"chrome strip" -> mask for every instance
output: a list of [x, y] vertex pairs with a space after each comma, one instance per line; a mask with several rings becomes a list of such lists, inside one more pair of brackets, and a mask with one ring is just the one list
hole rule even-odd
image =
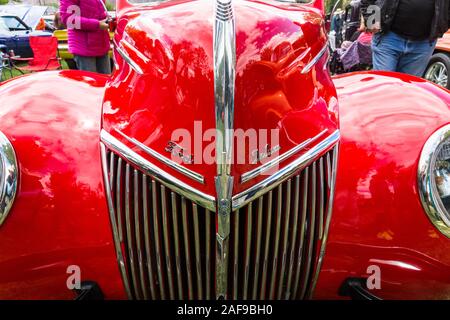
[[[259, 299], [262, 300], [267, 298], [267, 283], [268, 271], [269, 261], [268, 261], [270, 246], [270, 237], [272, 214], [266, 210], [266, 222], [265, 220], [266, 225], [266, 229], [264, 247], [264, 253], [261, 284], [261, 288], [260, 295]], [[267, 198], [267, 208], [272, 208], [273, 198], [273, 191], [269, 191]]]
[[115, 47], [117, 51], [121, 56], [129, 65], [131, 68], [139, 74], [141, 75], [145, 73], [143, 71], [135, 61], [131, 59], [131, 58], [117, 43]]
[[313, 296], [323, 261], [325, 255], [328, 236], [331, 219], [333, 211], [334, 198], [335, 194], [335, 188], [337, 172], [337, 167], [339, 152], [339, 143], [333, 148], [333, 157], [332, 164], [329, 163], [329, 156], [327, 156], [327, 166], [328, 168], [332, 167], [331, 171], [330, 194], [328, 202], [327, 214], [324, 232], [318, 260], [317, 265], [314, 276], [312, 281], [311, 288], [310, 292], [308, 296], [309, 300]]
[[318, 62], [328, 50], [328, 43], [326, 43], [319, 53], [305, 66], [301, 72], [302, 74], [306, 74], [311, 71], [315, 64], [319, 63]]
[[245, 236], [245, 242], [244, 265], [244, 277], [243, 282], [244, 280], [242, 299], [247, 301], [248, 295], [250, 265], [251, 246], [252, 240], [252, 204], [250, 204], [246, 207], [246, 211]]
[[433, 176], [433, 166], [434, 166], [440, 145], [446, 140], [450, 138], [450, 123], [435, 132], [427, 141], [424, 146], [420, 158], [418, 168], [418, 189], [422, 205], [429, 219], [438, 230], [447, 237], [450, 238], [450, 218], [439, 196]]
[[217, 196], [217, 223], [216, 246], [216, 299], [227, 298], [228, 258], [230, 227], [230, 221], [233, 179], [231, 175], [231, 167], [233, 152], [234, 101], [236, 54], [236, 36], [232, 0], [215, 0], [215, 16], [213, 45], [214, 63], [214, 82], [216, 129], [216, 151], [217, 175], [215, 179]]
[[179, 213], [177, 207], [177, 196], [175, 192], [170, 192], [171, 199], [173, 228], [174, 241], [175, 255], [175, 265], [177, 281], [178, 295], [178, 299], [181, 300], [183, 299], [183, 282], [181, 264], [182, 266], [182, 257], [180, 248], [181, 248], [179, 236], [181, 232], [178, 225], [178, 221]]
[[215, 212], [216, 204], [215, 198], [199, 191], [172, 176], [156, 166], [129, 148], [121, 142], [104, 130], [101, 130], [101, 141], [109, 148], [117, 152], [127, 160], [135, 165], [161, 183], [165, 185], [170, 189], [198, 204], [203, 207]]
[[268, 191], [271, 190], [283, 182], [297, 171], [305, 167], [318, 157], [317, 156], [326, 151], [339, 141], [340, 135], [339, 129], [335, 131], [335, 132], [306, 152], [301, 156], [273, 175], [250, 188], [234, 196], [232, 200], [232, 207], [233, 211], [238, 209], [257, 198], [261, 196]]
[[3, 224], [11, 209], [17, 192], [19, 173], [16, 155], [13, 146], [4, 134], [0, 131], [0, 226]]
[[102, 143], [100, 143], [101, 157], [103, 176], [105, 193], [108, 205], [109, 212], [113, 235], [113, 238], [116, 251], [116, 255], [119, 266], [119, 268], [127, 297], [130, 299], [132, 298], [128, 279], [123, 255], [121, 245], [119, 240], [119, 236], [112, 197], [112, 191], [109, 182], [107, 162], [107, 158], [105, 145]]
[[309, 217], [307, 224], [307, 234], [306, 243], [307, 247], [306, 252], [306, 259], [301, 262], [305, 267], [305, 272], [301, 286], [300, 295], [298, 298], [305, 299], [308, 287], [310, 282], [309, 279], [310, 273], [314, 263], [313, 256], [314, 258], [314, 252], [315, 240], [317, 239], [316, 232], [316, 214], [317, 204], [316, 200], [317, 194], [317, 162], [313, 162], [311, 170], [311, 181], [308, 186], [311, 186], [310, 209], [308, 213]]
[[324, 130], [317, 135], [313, 137], [308, 139], [290, 150], [268, 162], [252, 170], [242, 174], [241, 179], [241, 183], [244, 183], [258, 176], [263, 172], [275, 166], [280, 164], [280, 163], [306, 147], [317, 140], [327, 132], [327, 130]]
[[182, 197], [181, 200], [182, 225], [183, 229], [184, 246], [185, 254], [185, 264], [187, 276], [188, 290], [188, 300], [192, 300], [195, 299], [194, 294], [192, 274], [191, 256], [189, 244], [189, 231], [188, 218], [186, 198]]
[[127, 140], [148, 154], [161, 162], [166, 165], [188, 177], [200, 183], [204, 184], [204, 177], [201, 175], [191, 170], [186, 168], [179, 164], [163, 156], [151, 148], [147, 146], [141, 142], [135, 139], [128, 136], [116, 128], [115, 131]]
[[175, 290], [173, 276], [171, 251], [171, 246], [169, 238], [170, 237], [169, 230], [169, 221], [168, 202], [165, 185], [160, 185], [161, 205], [161, 210], [162, 220], [161, 224], [163, 233], [164, 255], [165, 260], [166, 264], [166, 271], [168, 283], [170, 300], [175, 300]]

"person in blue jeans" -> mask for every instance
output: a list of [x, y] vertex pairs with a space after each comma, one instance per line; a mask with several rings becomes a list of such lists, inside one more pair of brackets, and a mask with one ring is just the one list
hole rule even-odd
[[374, 33], [372, 44], [374, 70], [393, 71], [405, 73], [421, 77], [423, 74], [434, 51], [437, 41], [449, 28], [450, 15], [449, 0], [361, 0], [361, 6], [366, 28]]

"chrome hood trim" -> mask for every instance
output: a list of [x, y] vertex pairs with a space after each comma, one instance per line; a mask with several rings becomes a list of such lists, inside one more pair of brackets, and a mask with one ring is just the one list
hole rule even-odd
[[106, 131], [102, 129], [101, 134], [101, 142], [107, 146], [110, 149], [118, 153], [128, 161], [156, 179], [158, 181], [174, 191], [182, 195], [208, 210], [215, 211], [216, 207], [216, 203], [215, 198], [199, 191], [176, 178], [153, 164], [129, 148]]
[[340, 136], [340, 131], [337, 130], [325, 139], [288, 165], [283, 168], [273, 175], [270, 176], [264, 180], [250, 188], [234, 196], [232, 202], [232, 211], [236, 210], [244, 206], [250, 202], [256, 199], [265, 193], [271, 190], [290, 177], [297, 171], [302, 169], [309, 165], [313, 161], [321, 154], [325, 152], [339, 142]]
[[236, 68], [236, 36], [232, 0], [215, 0], [214, 43], [214, 81], [216, 128], [216, 152], [217, 174], [215, 179], [217, 198], [217, 216], [216, 253], [216, 295], [217, 299], [227, 298], [227, 284], [228, 252], [230, 229], [230, 221], [233, 180], [231, 173], [231, 166], [233, 154], [234, 103]]
[[200, 182], [198, 183], [204, 184], [204, 177], [200, 174], [189, 169], [188, 169], [181, 165], [173, 161], [168, 158], [163, 156], [154, 150], [143, 143], [134, 138], [128, 136], [116, 128], [115, 131], [128, 141], [154, 158], [175, 170], [195, 181]]

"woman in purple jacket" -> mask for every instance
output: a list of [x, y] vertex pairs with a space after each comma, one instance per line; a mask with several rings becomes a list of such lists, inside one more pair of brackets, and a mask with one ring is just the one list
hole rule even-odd
[[110, 43], [107, 19], [107, 14], [103, 1], [105, 0], [60, 0], [60, 13], [63, 23], [67, 26], [68, 32], [68, 44], [69, 52], [73, 54], [78, 69], [106, 74], [111, 72], [110, 62], [108, 53], [110, 48]]

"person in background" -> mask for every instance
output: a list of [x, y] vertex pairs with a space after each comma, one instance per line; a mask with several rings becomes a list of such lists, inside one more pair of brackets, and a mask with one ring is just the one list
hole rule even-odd
[[[374, 34], [372, 43], [373, 59], [373, 66], [375, 70], [394, 71], [405, 73], [421, 77], [433, 53], [438, 38], [442, 36], [449, 28], [450, 13], [449, 0], [361, 0], [361, 8], [367, 30]], [[381, 21], [376, 21], [373, 9], [374, 5], [381, 9], [380, 15]]]
[[78, 69], [106, 74], [111, 73], [110, 59], [108, 54], [110, 47], [110, 41], [108, 29], [107, 16], [103, 0], [60, 0], [60, 14], [62, 22], [67, 26], [68, 32], [68, 42], [69, 52], [73, 54]]

